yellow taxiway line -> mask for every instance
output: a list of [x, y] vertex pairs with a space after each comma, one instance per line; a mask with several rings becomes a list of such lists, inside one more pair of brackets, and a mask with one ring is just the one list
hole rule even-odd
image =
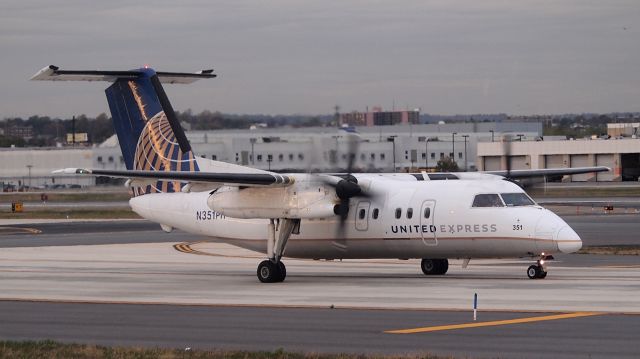
[[575, 313], [558, 314], [554, 315], [520, 318], [516, 319], [480, 322], [476, 322], [459, 324], [425, 327], [405, 329], [385, 331], [385, 333], [392, 334], [408, 334], [430, 332], [449, 330], [494, 326], [527, 323], [554, 320], [575, 318], [607, 314], [600, 312], [573, 312]]

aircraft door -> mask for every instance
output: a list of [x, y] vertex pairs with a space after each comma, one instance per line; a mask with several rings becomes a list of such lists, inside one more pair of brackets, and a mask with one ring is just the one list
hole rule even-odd
[[360, 201], [357, 206], [355, 215], [355, 226], [356, 230], [360, 231], [364, 231], [368, 230], [368, 222], [370, 203], [369, 201]]
[[424, 200], [421, 207], [420, 216], [421, 234], [423, 243], [428, 246], [435, 246], [438, 244], [436, 231], [436, 227], [434, 224], [435, 210], [435, 206], [436, 202], [433, 200]]

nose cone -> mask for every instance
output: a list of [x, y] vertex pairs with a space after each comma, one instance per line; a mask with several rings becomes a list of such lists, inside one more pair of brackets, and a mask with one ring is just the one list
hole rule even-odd
[[558, 231], [556, 239], [559, 250], [564, 253], [572, 253], [578, 251], [582, 246], [582, 242], [580, 238], [576, 232], [572, 228], [568, 226], [564, 226]]

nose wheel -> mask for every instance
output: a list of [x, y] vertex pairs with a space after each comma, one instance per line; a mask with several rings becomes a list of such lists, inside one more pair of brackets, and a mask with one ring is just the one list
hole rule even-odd
[[531, 279], [544, 279], [547, 275], [546, 267], [544, 265], [544, 260], [537, 260], [537, 264], [529, 266], [527, 270], [527, 276]]

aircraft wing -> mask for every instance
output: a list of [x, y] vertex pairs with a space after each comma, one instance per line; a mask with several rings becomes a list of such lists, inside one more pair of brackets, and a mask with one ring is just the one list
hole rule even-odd
[[524, 178], [543, 177], [567, 175], [601, 172], [606, 172], [612, 170], [608, 167], [602, 166], [594, 166], [590, 167], [559, 168], [522, 170], [514, 170], [508, 171], [504, 170], [496, 171], [484, 171], [484, 173], [515, 179]]
[[136, 180], [147, 180], [170, 181], [191, 182], [207, 184], [214, 184], [243, 187], [284, 187], [293, 184], [294, 180], [288, 176], [270, 172], [262, 173], [223, 173], [201, 172], [158, 171], [132, 170], [105, 170], [95, 169], [67, 168], [52, 172], [56, 174], [83, 175], [96, 176], [104, 176], [118, 178], [124, 178]]
[[634, 200], [621, 200], [617, 199], [609, 200], [580, 200], [566, 199], [558, 200], [552, 199], [550, 200], [540, 199], [535, 201], [542, 206], [554, 206], [587, 207], [604, 207], [602, 208], [610, 207], [629, 208], [640, 209], [640, 201]]

